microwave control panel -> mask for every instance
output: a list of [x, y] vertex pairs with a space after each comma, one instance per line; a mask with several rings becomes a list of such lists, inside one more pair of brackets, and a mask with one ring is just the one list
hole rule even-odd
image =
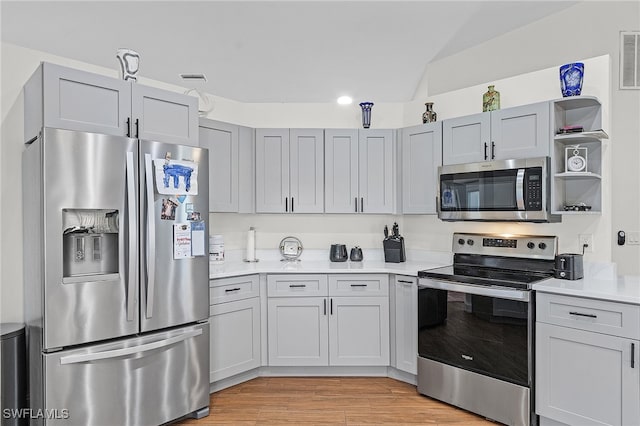
[[542, 168], [532, 168], [527, 170], [525, 176], [525, 201], [526, 205], [525, 209], [529, 211], [538, 211], [542, 210]]

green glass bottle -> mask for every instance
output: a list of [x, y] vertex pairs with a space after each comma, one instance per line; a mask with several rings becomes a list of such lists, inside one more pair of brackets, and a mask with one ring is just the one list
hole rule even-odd
[[483, 112], [491, 111], [500, 109], [500, 93], [494, 89], [494, 85], [490, 85], [487, 92], [483, 96]]

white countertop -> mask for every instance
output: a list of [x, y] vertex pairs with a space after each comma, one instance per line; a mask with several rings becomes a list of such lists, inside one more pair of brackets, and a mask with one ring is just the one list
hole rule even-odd
[[601, 265], [595, 264], [589, 265], [585, 264], [585, 278], [578, 280], [550, 279], [533, 285], [534, 290], [541, 292], [605, 300], [626, 303], [636, 304], [640, 305], [640, 276], [617, 276], [615, 270], [615, 265]]
[[302, 273], [300, 274], [315, 273], [323, 274], [330, 273], [377, 273], [398, 274], [412, 276], [417, 276], [418, 271], [447, 265], [451, 264], [451, 255], [447, 253], [440, 253], [418, 252], [407, 253], [408, 261], [400, 263], [385, 263], [380, 252], [373, 250], [364, 252], [365, 261], [357, 262], [348, 261], [344, 262], [329, 262], [328, 257], [328, 251], [317, 251], [313, 253], [309, 253], [298, 262], [279, 261], [279, 253], [275, 255], [268, 251], [256, 254], [260, 261], [253, 263], [244, 262], [236, 256], [231, 256], [223, 262], [210, 262], [210, 269], [209, 278], [213, 279], [255, 274]]

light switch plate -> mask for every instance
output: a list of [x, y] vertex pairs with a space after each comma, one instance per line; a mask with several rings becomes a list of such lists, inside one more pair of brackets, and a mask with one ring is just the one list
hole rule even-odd
[[640, 232], [627, 232], [626, 235], [626, 240], [627, 244], [632, 245], [640, 245]]

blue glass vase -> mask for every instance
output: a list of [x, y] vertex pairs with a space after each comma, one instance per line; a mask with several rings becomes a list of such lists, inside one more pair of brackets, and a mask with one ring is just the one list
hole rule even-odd
[[362, 109], [362, 116], [363, 126], [364, 128], [368, 128], [370, 127], [371, 115], [371, 107], [375, 104], [372, 102], [363, 102], [359, 104]]
[[584, 63], [573, 63], [562, 65], [559, 70], [560, 74], [561, 89], [563, 97], [576, 96], [581, 94], [584, 72]]

